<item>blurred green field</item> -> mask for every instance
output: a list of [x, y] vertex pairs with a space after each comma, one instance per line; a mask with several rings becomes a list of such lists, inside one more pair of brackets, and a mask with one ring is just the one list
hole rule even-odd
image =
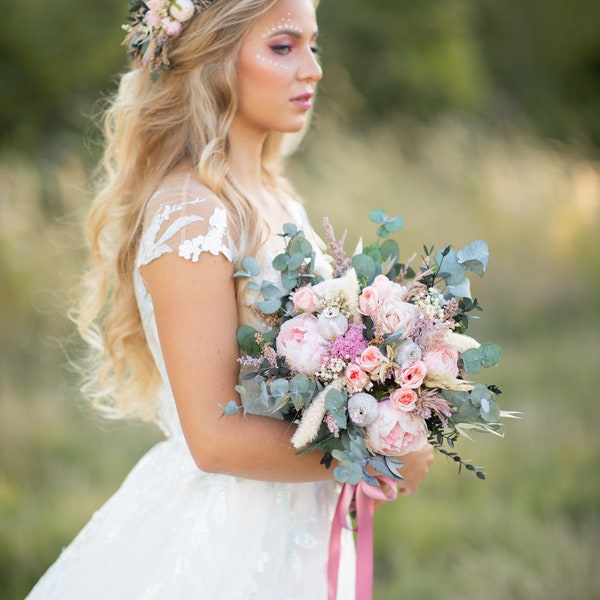
[[[349, 252], [360, 234], [369, 242], [374, 231], [366, 215], [377, 206], [406, 219], [407, 227], [397, 235], [404, 259], [427, 244], [461, 246], [474, 239], [486, 239], [492, 253], [487, 277], [471, 284], [485, 310], [470, 331], [476, 338], [499, 342], [506, 353], [502, 364], [481, 379], [498, 385], [504, 392], [500, 398], [503, 409], [524, 411], [524, 419], [507, 423], [504, 439], [485, 437], [461, 445], [462, 454], [487, 467], [488, 480], [476, 481], [439, 456], [418, 494], [382, 508], [376, 518], [376, 599], [586, 600], [600, 597], [598, 554], [600, 550], [600, 437], [595, 429], [600, 419], [596, 389], [600, 387], [600, 238], [600, 165], [576, 155], [566, 147], [546, 145], [510, 129], [496, 130], [449, 118], [424, 126], [402, 119], [353, 135], [331, 115], [316, 115], [314, 132], [290, 165], [290, 175], [305, 199], [316, 229], [326, 214], [339, 232], [348, 227]], [[76, 358], [78, 345], [65, 315], [83, 258], [79, 225], [87, 203], [85, 170], [78, 156], [60, 156], [41, 164], [7, 154], [0, 158], [0, 324], [2, 339], [0, 350], [0, 598], [21, 599], [62, 548], [116, 488], [139, 456], [161, 436], [149, 426], [101, 421], [79, 399], [76, 377], [67, 366], [67, 357]]]

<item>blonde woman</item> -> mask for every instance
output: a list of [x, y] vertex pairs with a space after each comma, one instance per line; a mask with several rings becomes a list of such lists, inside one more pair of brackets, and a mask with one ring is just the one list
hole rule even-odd
[[[338, 493], [331, 470], [324, 467], [316, 453], [299, 457], [290, 443], [291, 424], [264, 416], [221, 418], [221, 406], [238, 397], [235, 389], [239, 375], [236, 327], [253, 319], [243, 288], [236, 290], [233, 275], [243, 255], [254, 254], [268, 267], [281, 239], [275, 235], [287, 221], [309, 228], [305, 214], [279, 172], [284, 135], [304, 131], [321, 71], [317, 57], [315, 4], [310, 0], [148, 0], [134, 3], [127, 38], [133, 57], [132, 69], [124, 75], [106, 118], [105, 179], [92, 207], [87, 227], [92, 258], [77, 324], [96, 354], [87, 387], [98, 407], [112, 417], [135, 417], [156, 422], [167, 437], [142, 458], [113, 497], [102, 507], [36, 586], [28, 598], [71, 600], [235, 600], [317, 600], [327, 598], [326, 562], [330, 524]], [[431, 448], [405, 457], [403, 492], [413, 493], [432, 461]], [[353, 598], [354, 558], [351, 540], [343, 550], [338, 598]]]

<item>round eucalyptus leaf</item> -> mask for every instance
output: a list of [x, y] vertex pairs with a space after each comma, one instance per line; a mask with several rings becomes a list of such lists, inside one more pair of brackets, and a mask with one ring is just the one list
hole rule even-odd
[[481, 361], [481, 356], [479, 348], [471, 348], [464, 352], [461, 358], [463, 363], [464, 368], [467, 373], [476, 373], [480, 371]]
[[310, 388], [310, 381], [306, 375], [302, 373], [297, 373], [290, 381], [290, 391], [295, 394], [305, 394], [309, 392]]
[[298, 231], [298, 229], [296, 225], [291, 223], [287, 223], [283, 225], [283, 231], [285, 235], [291, 236], [295, 235]]
[[387, 219], [387, 214], [384, 210], [380, 209], [375, 209], [370, 212], [369, 217], [371, 221], [377, 224], [383, 224]]
[[295, 252], [290, 258], [287, 267], [290, 271], [294, 270], [298, 270], [303, 263], [305, 258], [304, 254], [301, 252]]
[[488, 422], [495, 423], [499, 422], [500, 416], [500, 412], [498, 406], [494, 400], [491, 398], [488, 400], [482, 400], [480, 410], [481, 417]]
[[281, 306], [281, 303], [279, 299], [271, 300], [258, 301], [257, 305], [260, 311], [266, 315], [273, 314], [279, 310]]
[[260, 266], [257, 260], [251, 256], [247, 256], [242, 260], [241, 265], [246, 271], [250, 277], [257, 277], [260, 273]]
[[289, 383], [287, 379], [275, 379], [270, 385], [270, 394], [277, 397], [284, 396], [288, 394], [289, 390]]
[[482, 240], [479, 240], [472, 242], [457, 252], [457, 257], [458, 261], [470, 270], [471, 270], [481, 277], [483, 276], [489, 261], [489, 250], [486, 242]]
[[360, 254], [352, 257], [352, 263], [358, 278], [363, 279], [368, 282], [374, 278], [376, 274], [376, 268], [375, 263], [372, 258], [364, 254]]
[[403, 228], [405, 224], [404, 220], [400, 217], [395, 217], [386, 221], [384, 226], [389, 233], [398, 231]]
[[288, 268], [288, 264], [290, 259], [289, 255], [285, 253], [281, 253], [274, 258], [272, 262], [273, 268], [278, 271], [282, 271]]
[[481, 359], [481, 363], [485, 368], [491, 367], [497, 365], [501, 361], [503, 354], [501, 347], [497, 343], [488, 343], [484, 344], [480, 347]]

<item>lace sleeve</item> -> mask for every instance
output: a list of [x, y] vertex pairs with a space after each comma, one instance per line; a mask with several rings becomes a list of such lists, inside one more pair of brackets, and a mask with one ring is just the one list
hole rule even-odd
[[145, 213], [144, 225], [139, 249], [137, 265], [143, 266], [167, 253], [174, 253], [184, 259], [196, 262], [204, 251], [216, 255], [221, 254], [230, 261], [234, 261], [236, 257], [236, 249], [229, 233], [226, 210], [217, 199], [207, 193], [206, 189], [193, 179], [191, 175], [168, 179], [148, 201]]

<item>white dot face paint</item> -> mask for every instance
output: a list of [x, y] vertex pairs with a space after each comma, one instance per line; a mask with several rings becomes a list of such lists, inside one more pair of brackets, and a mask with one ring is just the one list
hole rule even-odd
[[298, 131], [304, 126], [311, 107], [315, 88], [322, 75], [322, 70], [316, 58], [318, 30], [313, 0], [280, 0], [258, 20], [254, 27], [250, 29], [240, 49], [238, 65], [238, 90], [239, 100], [235, 120], [236, 131], [262, 135], [270, 131], [287, 132]]
[[278, 33], [291, 32], [301, 36], [303, 35], [303, 29], [293, 20], [291, 11], [286, 16], [281, 18], [277, 23], [262, 33], [260, 38], [266, 39]]
[[261, 54], [257, 53], [256, 58], [263, 63], [279, 68], [285, 70], [289, 70], [289, 67], [278, 61], [268, 58], [265, 56]]

